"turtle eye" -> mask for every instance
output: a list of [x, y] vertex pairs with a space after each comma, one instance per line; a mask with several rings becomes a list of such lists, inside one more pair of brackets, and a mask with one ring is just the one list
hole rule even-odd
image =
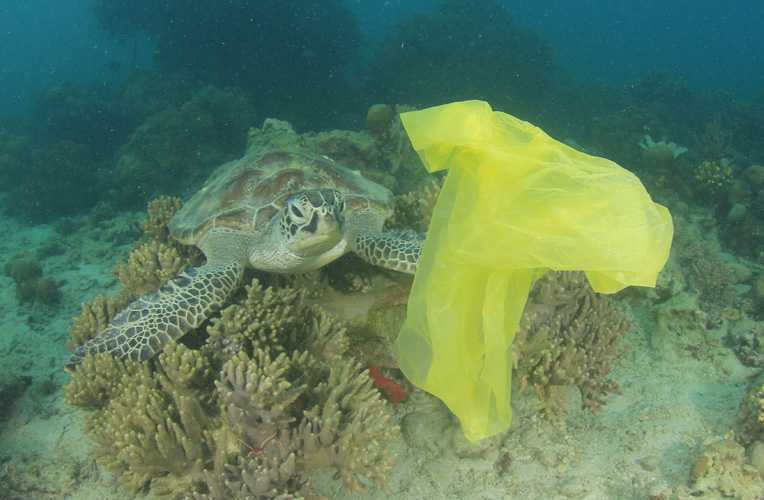
[[296, 205], [293, 204], [289, 206], [291, 211], [294, 215], [295, 216], [299, 218], [304, 218], [304, 215]]

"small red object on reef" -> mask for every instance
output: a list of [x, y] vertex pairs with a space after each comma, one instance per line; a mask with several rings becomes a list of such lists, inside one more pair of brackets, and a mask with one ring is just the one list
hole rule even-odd
[[398, 404], [405, 400], [408, 396], [408, 393], [404, 386], [394, 380], [383, 375], [379, 366], [370, 366], [368, 370], [374, 386], [382, 391], [390, 402], [394, 404]]

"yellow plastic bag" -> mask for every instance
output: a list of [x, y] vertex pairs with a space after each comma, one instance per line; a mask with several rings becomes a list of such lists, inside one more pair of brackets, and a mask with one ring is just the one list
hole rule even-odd
[[667, 259], [674, 230], [668, 209], [653, 202], [637, 177], [611, 161], [582, 153], [549, 137], [541, 129], [509, 115], [494, 111], [483, 101], [465, 101], [402, 114], [401, 119], [413, 145], [429, 172], [448, 169], [448, 175], [436, 204], [408, 303], [407, 317], [395, 345], [401, 369], [414, 384], [442, 399], [459, 419], [466, 437], [473, 441], [505, 431], [511, 422], [512, 343], [532, 282], [548, 270], [584, 270], [592, 287], [599, 292], [614, 293], [629, 285], [654, 286], [658, 273]]

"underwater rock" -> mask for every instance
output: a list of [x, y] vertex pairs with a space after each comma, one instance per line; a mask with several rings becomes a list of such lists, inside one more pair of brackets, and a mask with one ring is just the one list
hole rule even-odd
[[712, 498], [730, 497], [739, 498], [760, 498], [764, 493], [764, 481], [756, 469], [747, 463], [745, 449], [729, 437], [711, 438], [703, 443], [700, 453], [689, 471], [689, 494], [693, 496], [708, 496]]
[[401, 432], [404, 439], [412, 449], [427, 450], [430, 454], [441, 454], [450, 443], [443, 437], [448, 435], [453, 429], [462, 433], [455, 418], [441, 401], [425, 393], [418, 393], [413, 396], [413, 405], [416, 409], [412, 412], [406, 414], [401, 421]]
[[764, 323], [753, 323], [742, 332], [732, 335], [731, 338], [733, 344], [733, 348], [740, 361], [747, 366], [755, 366], [764, 367]]

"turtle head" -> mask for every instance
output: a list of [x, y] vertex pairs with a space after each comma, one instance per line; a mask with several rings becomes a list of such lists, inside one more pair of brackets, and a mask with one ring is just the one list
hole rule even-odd
[[339, 191], [332, 189], [317, 189], [296, 192], [289, 197], [283, 211], [279, 229], [289, 250], [299, 256], [312, 256], [319, 255], [335, 247], [341, 240], [343, 236], [344, 212], [345, 206], [344, 195]]

